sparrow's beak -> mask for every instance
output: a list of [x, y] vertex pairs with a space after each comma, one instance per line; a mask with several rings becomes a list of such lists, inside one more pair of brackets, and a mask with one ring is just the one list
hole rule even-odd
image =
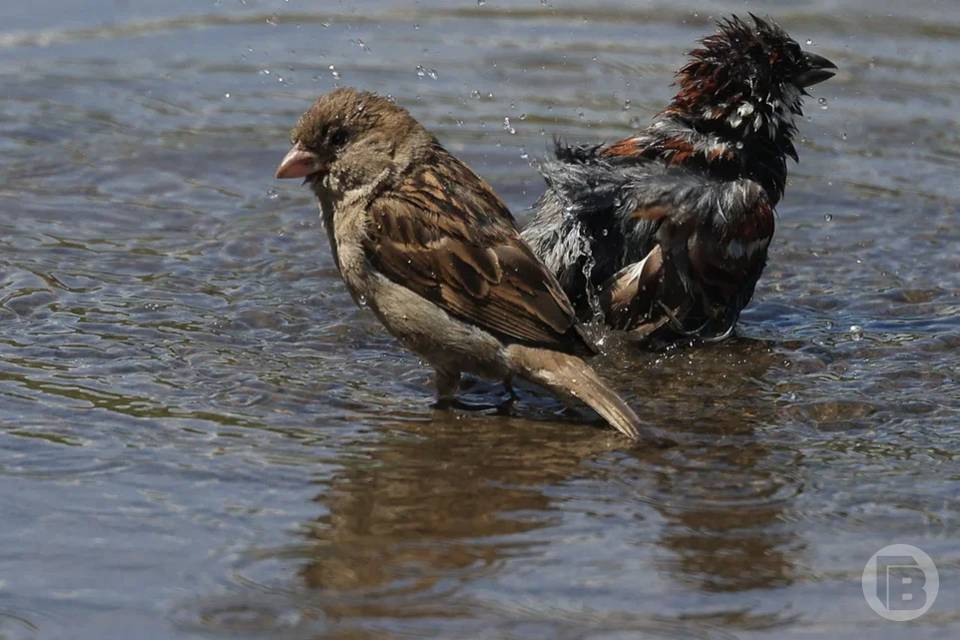
[[324, 163], [318, 155], [307, 149], [298, 142], [289, 151], [282, 160], [277, 169], [275, 175], [276, 179], [281, 179], [304, 178], [320, 171], [324, 168]]
[[794, 81], [799, 87], [804, 88], [809, 87], [824, 81], [834, 76], [837, 66], [832, 62], [824, 57], [808, 52], [804, 52], [804, 57], [809, 68], [794, 77]]

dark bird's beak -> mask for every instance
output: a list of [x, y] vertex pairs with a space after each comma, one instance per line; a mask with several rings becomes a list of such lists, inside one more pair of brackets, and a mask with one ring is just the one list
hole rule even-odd
[[794, 81], [800, 88], [806, 88], [827, 80], [835, 75], [835, 71], [837, 67], [834, 63], [824, 57], [808, 52], [803, 53], [808, 69], [800, 73], [794, 77]]
[[324, 169], [324, 163], [318, 155], [297, 143], [289, 151], [282, 160], [277, 169], [275, 174], [275, 178], [282, 179], [305, 178]]

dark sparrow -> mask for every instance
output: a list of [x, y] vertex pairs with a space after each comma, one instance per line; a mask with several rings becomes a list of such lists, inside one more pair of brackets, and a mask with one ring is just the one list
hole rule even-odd
[[774, 228], [774, 208], [784, 193], [788, 156], [798, 160], [793, 142], [806, 88], [833, 77], [835, 65], [825, 58], [805, 51], [775, 23], [752, 16], [752, 23], [734, 17], [721, 21], [717, 33], [705, 38], [676, 76], [679, 89], [671, 104], [637, 135], [611, 144], [573, 147], [557, 144], [556, 157], [540, 167], [549, 188], [537, 204], [534, 219], [522, 235], [559, 280], [582, 318], [601, 312], [610, 327], [628, 330], [640, 341], [660, 344], [684, 337], [716, 342], [732, 335], [741, 310], [748, 304], [764, 267]]
[[391, 334], [435, 368], [438, 405], [451, 404], [463, 372], [510, 383], [514, 375], [543, 386], [564, 398], [584, 401], [623, 434], [635, 439], [641, 432], [639, 417], [579, 358], [596, 352], [580, 330], [572, 306], [556, 281], [521, 238], [511, 214], [489, 185], [453, 156], [405, 110], [377, 95], [346, 88], [321, 96], [301, 118], [292, 132], [293, 146], [276, 171], [276, 178], [304, 178], [316, 195], [338, 269], [356, 303], [370, 307]]

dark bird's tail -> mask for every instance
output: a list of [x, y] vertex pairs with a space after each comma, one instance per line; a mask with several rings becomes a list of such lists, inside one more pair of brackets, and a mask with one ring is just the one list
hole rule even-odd
[[643, 438], [662, 446], [673, 444], [671, 440], [659, 434], [657, 430], [643, 425], [635, 412], [612, 390], [605, 384], [588, 364], [578, 357], [549, 350], [513, 345], [507, 348], [507, 353], [519, 376], [549, 389], [564, 399], [573, 399], [587, 404], [616, 429], [631, 439]]

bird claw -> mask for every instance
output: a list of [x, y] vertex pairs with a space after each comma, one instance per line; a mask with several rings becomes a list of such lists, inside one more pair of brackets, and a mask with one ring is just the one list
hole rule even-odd
[[736, 323], [734, 322], [729, 325], [723, 333], [706, 338], [701, 338], [701, 341], [706, 344], [713, 344], [725, 341], [734, 334]]
[[736, 320], [731, 321], [722, 333], [713, 335], [705, 338], [702, 334], [712, 320], [708, 319], [698, 327], [692, 330], [688, 330], [683, 327], [682, 323], [676, 315], [676, 310], [672, 310], [659, 300], [658, 304], [669, 319], [669, 325], [675, 332], [685, 337], [695, 338], [704, 344], [713, 344], [723, 342], [729, 338], [734, 334], [736, 325]]
[[671, 328], [677, 333], [683, 336], [697, 338], [700, 336], [700, 332], [711, 322], [708, 320], [694, 330], [688, 330], [684, 328], [682, 322], [677, 318], [675, 310], [672, 310], [661, 301], [657, 301], [657, 303], [668, 317]]

